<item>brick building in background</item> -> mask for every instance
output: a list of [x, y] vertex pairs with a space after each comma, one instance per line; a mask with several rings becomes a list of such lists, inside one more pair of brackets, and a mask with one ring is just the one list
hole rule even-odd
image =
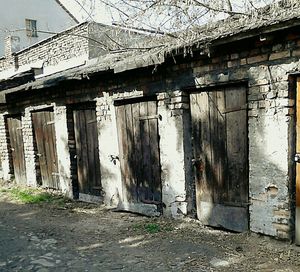
[[35, 0], [11, 0], [13, 1], [0, 0], [1, 9], [0, 14], [1, 31], [0, 32], [0, 56], [4, 56], [4, 41], [6, 36], [12, 36], [12, 52], [16, 52], [20, 50], [36, 43], [66, 29], [79, 23], [75, 17], [65, 8], [59, 0], [47, 0], [43, 1]]

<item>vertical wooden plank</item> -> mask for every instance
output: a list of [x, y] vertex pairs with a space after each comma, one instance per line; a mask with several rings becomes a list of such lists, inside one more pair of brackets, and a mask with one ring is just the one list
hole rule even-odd
[[52, 168], [52, 163], [53, 165], [51, 153], [52, 137], [51, 132], [48, 128], [51, 126], [47, 123], [50, 122], [50, 115], [48, 111], [44, 111], [40, 113], [41, 117], [43, 132], [44, 148], [45, 152], [44, 152], [46, 160], [47, 178], [47, 187], [51, 188], [55, 188], [55, 184], [53, 183]]
[[[295, 243], [300, 246], [300, 163], [296, 163], [296, 205], [295, 234]], [[297, 78], [296, 102], [296, 153], [300, 154], [300, 78]]]
[[120, 106], [118, 106], [115, 108], [116, 112], [116, 120], [118, 137], [119, 155], [120, 163], [121, 175], [123, 183], [123, 196], [125, 196], [124, 190], [125, 184], [124, 185], [125, 179], [125, 163], [124, 156], [123, 143], [124, 139], [123, 134], [123, 129], [122, 125], [123, 121], [123, 117], [122, 112], [123, 114], [122, 107]]
[[132, 196], [130, 192], [130, 181], [128, 177], [129, 172], [128, 161], [128, 147], [127, 142], [128, 144], [127, 131], [127, 122], [125, 105], [121, 105], [117, 107], [118, 109], [117, 121], [118, 125], [119, 142], [121, 166], [121, 170], [123, 182], [124, 190], [123, 189], [125, 199], [132, 202], [133, 200]]
[[80, 113], [78, 110], [74, 110], [73, 112], [74, 126], [74, 132], [76, 149], [76, 153], [77, 169], [77, 174], [78, 186], [79, 192], [82, 192], [84, 187], [83, 180], [82, 161], [81, 152], [82, 146], [81, 148], [82, 141], [81, 143], [80, 128]]
[[12, 160], [13, 164], [15, 179], [18, 184], [22, 184], [26, 183], [25, 163], [24, 148], [23, 138], [22, 133], [22, 129], [21, 116], [15, 116], [13, 117], [8, 117], [7, 120], [8, 134], [10, 142]]
[[86, 153], [87, 161], [87, 167], [88, 179], [84, 180], [86, 181], [88, 193], [92, 193], [94, 190], [95, 185], [96, 187], [95, 180], [95, 172], [93, 168], [89, 165], [93, 164], [94, 158], [94, 147], [93, 143], [95, 139], [93, 139], [92, 129], [91, 128], [92, 124], [91, 122], [93, 121], [91, 111], [90, 109], [84, 109], [86, 110], [82, 110], [82, 112], [85, 116], [85, 121], [86, 119], [85, 125], [84, 123], [85, 129], [80, 133], [85, 134], [86, 140], [86, 150], [82, 150], [82, 152]]
[[[196, 206], [199, 207], [200, 205], [200, 200], [202, 200], [203, 196], [203, 173], [199, 167], [199, 163], [197, 160], [201, 159], [200, 158], [204, 159], [203, 153], [202, 150], [202, 145], [203, 141], [201, 141], [201, 115], [200, 117], [201, 111], [200, 105], [198, 102], [198, 96], [202, 95], [200, 94], [190, 94], [190, 105], [191, 119], [192, 137], [191, 137], [193, 153], [193, 157], [194, 161], [193, 166], [194, 178], [196, 194]], [[198, 210], [197, 208], [197, 214], [198, 212], [199, 208]]]
[[10, 141], [12, 160], [13, 162], [14, 172], [16, 180], [19, 179], [19, 163], [17, 155], [18, 155], [17, 145], [16, 138], [16, 123], [14, 119], [13, 118], [9, 118], [8, 126], [10, 137]]
[[[152, 178], [152, 174], [151, 167], [149, 163], [151, 159], [150, 156], [150, 148], [149, 127], [149, 121], [148, 119], [144, 119], [140, 121], [141, 129], [141, 135], [142, 155], [143, 159], [142, 162], [143, 168], [142, 166], [143, 172], [143, 186], [145, 194], [144, 195], [144, 199], [147, 200], [152, 200], [152, 195], [150, 186]], [[141, 102], [140, 107], [140, 115], [141, 117], [146, 116], [148, 116], [148, 106], [147, 102]]]
[[[150, 151], [151, 162], [152, 181], [151, 188], [153, 196], [153, 200], [156, 201], [161, 201], [161, 182], [160, 175], [161, 177], [160, 163], [159, 152], [158, 131], [158, 119], [156, 118], [152, 118], [154, 119], [149, 119], [149, 131]], [[153, 116], [157, 114], [157, 102], [155, 101], [149, 101], [148, 104], [148, 114], [149, 116]]]
[[202, 104], [203, 110], [201, 113], [201, 133], [202, 145], [204, 160], [205, 169], [204, 172], [204, 181], [205, 185], [203, 187], [204, 192], [203, 193], [203, 201], [210, 202], [214, 202], [214, 195], [213, 186], [214, 184], [212, 178], [212, 168], [211, 133], [211, 113], [210, 109], [211, 101], [209, 94], [210, 93], [202, 92], [198, 98], [198, 102], [201, 108]]
[[51, 177], [54, 188], [59, 189], [60, 189], [60, 186], [58, 172], [58, 162], [56, 144], [55, 128], [54, 123], [54, 113], [53, 111], [49, 111], [48, 114], [48, 118], [49, 120], [47, 124], [47, 129], [49, 132], [49, 145], [51, 162]]
[[15, 149], [16, 145], [15, 140], [16, 139], [15, 134], [14, 126], [15, 126], [13, 118], [7, 118], [7, 122], [9, 135], [10, 140], [11, 154], [13, 163], [14, 173], [16, 180], [18, 179], [18, 172], [19, 164], [16, 157], [17, 154]]
[[227, 156], [226, 155], [226, 115], [222, 113], [226, 109], [225, 100], [225, 94], [224, 89], [219, 89], [221, 90], [216, 91], [217, 111], [216, 113], [217, 115], [218, 132], [216, 145], [216, 149], [218, 153], [216, 160], [216, 166], [218, 174], [218, 201], [219, 203], [223, 202], [228, 199], [228, 195], [227, 184], [225, 178]]
[[81, 148], [80, 153], [79, 153], [82, 159], [82, 172], [83, 176], [82, 185], [83, 185], [82, 189], [82, 193], [88, 194], [90, 191], [89, 179], [90, 179], [89, 173], [89, 169], [88, 165], [89, 165], [87, 150], [88, 150], [87, 140], [87, 136], [85, 132], [86, 130], [86, 126], [87, 120], [86, 115], [84, 110], [79, 110], [80, 118], [80, 132]]
[[210, 175], [211, 189], [213, 193], [213, 202], [215, 203], [219, 203], [218, 172], [217, 162], [218, 158], [218, 121], [217, 108], [216, 91], [212, 92], [208, 92], [209, 104], [209, 113], [210, 119], [209, 117], [210, 127], [210, 146], [211, 152]]
[[25, 164], [24, 145], [22, 131], [22, 127], [21, 116], [17, 116], [19, 117], [15, 117], [15, 125], [16, 143], [16, 149], [18, 160], [18, 174], [20, 183], [26, 184], [26, 169]]
[[[247, 165], [247, 110], [236, 110], [231, 112], [226, 113], [226, 122], [227, 126], [226, 130], [227, 140], [227, 149], [228, 171], [228, 187], [229, 185], [228, 201], [237, 203], [248, 202], [248, 181], [246, 164]], [[246, 104], [246, 90], [242, 87], [239, 88], [235, 87], [226, 90], [226, 107], [230, 109], [240, 108]]]
[[[98, 130], [97, 121], [96, 112], [95, 108], [91, 110], [91, 117], [93, 121], [90, 125], [91, 127], [89, 131], [90, 131], [91, 135], [93, 135], [91, 141], [93, 144], [93, 152], [94, 150], [93, 162], [88, 166], [90, 167], [95, 171], [94, 176], [95, 174], [95, 181], [94, 183], [96, 187], [101, 187], [101, 177], [100, 166], [99, 149], [98, 134]], [[98, 192], [100, 192], [99, 189]]]
[[191, 112], [192, 126], [192, 140], [193, 156], [194, 160], [193, 169], [195, 174], [194, 176], [196, 191], [196, 200], [201, 199], [201, 195], [203, 191], [201, 189], [202, 185], [203, 187], [202, 180], [203, 180], [202, 176], [203, 172], [200, 172], [199, 166], [197, 160], [199, 160], [201, 155], [202, 155], [202, 150], [201, 131], [201, 118], [200, 113], [201, 115], [201, 110], [200, 106], [198, 102], [198, 96], [200, 96], [200, 94], [191, 94], [190, 97]]
[[140, 202], [140, 192], [142, 189], [142, 176], [143, 176], [141, 164], [142, 158], [141, 142], [140, 133], [140, 119], [139, 121], [140, 113], [140, 104], [138, 103], [133, 103], [132, 106], [132, 110], [133, 130], [133, 142], [135, 150], [135, 154], [133, 158], [135, 167], [134, 175], [135, 179], [136, 187], [136, 200]]
[[41, 152], [44, 162], [44, 168], [43, 168], [45, 172], [44, 175], [45, 179], [43, 182], [43, 186], [49, 187], [51, 186], [50, 181], [50, 179], [48, 167], [48, 157], [47, 159], [48, 154], [46, 151], [47, 141], [47, 137], [45, 134], [45, 116], [43, 111], [37, 113], [40, 129], [41, 132], [39, 140], [40, 142]]
[[127, 182], [128, 190], [130, 193], [133, 199], [136, 200], [137, 198], [137, 194], [136, 189], [137, 191], [135, 176], [135, 172], [136, 168], [134, 156], [135, 156], [134, 138], [133, 117], [132, 112], [132, 108], [131, 104], [126, 104], [125, 107], [126, 128], [127, 138], [127, 146], [126, 150], [127, 156]]

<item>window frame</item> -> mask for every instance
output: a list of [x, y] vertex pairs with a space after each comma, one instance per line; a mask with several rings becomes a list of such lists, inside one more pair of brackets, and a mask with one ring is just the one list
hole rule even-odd
[[37, 20], [31, 19], [26, 18], [25, 21], [26, 33], [27, 37], [38, 37], [37, 32]]

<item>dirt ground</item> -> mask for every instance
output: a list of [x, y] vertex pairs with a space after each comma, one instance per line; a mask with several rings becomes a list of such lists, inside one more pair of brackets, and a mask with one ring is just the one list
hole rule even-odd
[[15, 199], [3, 189], [0, 193], [0, 271], [106, 271], [274, 271], [300, 271], [300, 248], [285, 242], [266, 237], [248, 233], [241, 234], [231, 233], [202, 226], [195, 220], [174, 221], [162, 218], [150, 218], [128, 213], [115, 212], [96, 205], [76, 202], [27, 204], [23, 204]]

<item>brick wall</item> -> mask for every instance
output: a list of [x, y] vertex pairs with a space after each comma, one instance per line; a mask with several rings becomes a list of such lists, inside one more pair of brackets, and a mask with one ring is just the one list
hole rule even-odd
[[93, 22], [85, 22], [87, 23], [82, 23], [63, 32], [59, 33], [36, 44], [21, 50], [13, 54], [12, 51], [12, 47], [13, 37], [10, 36], [6, 38], [6, 48], [5, 57], [0, 59], [0, 70], [5, 70], [10, 68], [14, 68], [16, 69], [21, 66], [34, 63], [38, 61], [44, 61], [44, 67], [57, 65], [60, 62], [68, 60], [75, 57], [84, 56], [88, 59], [98, 57], [107, 53], [112, 50], [124, 50], [124, 48], [133, 47], [137, 47], [137, 43], [139, 42], [141, 35], [131, 31], [127, 31], [112, 27], [107, 26]]
[[1, 168], [1, 176], [4, 180], [8, 180], [11, 179], [12, 170], [11, 166], [10, 153], [11, 152], [9, 147], [8, 130], [7, 128], [5, 114], [7, 113], [2, 113], [0, 116], [0, 161], [2, 165]]
[[44, 66], [56, 65], [61, 61], [69, 59], [75, 57], [88, 54], [88, 39], [86, 38], [88, 35], [88, 24], [82, 24], [78, 26], [57, 35], [40, 43], [36, 46], [32, 46], [25, 49], [15, 54], [18, 59], [18, 65], [20, 66], [35, 62], [39, 60], [44, 60]]
[[[88, 35], [88, 23], [83, 23], [76, 26], [65, 31], [55, 35], [40, 42], [36, 44], [26, 48], [13, 54], [9, 54], [9, 50], [6, 50], [5, 58], [0, 58], [0, 69], [5, 70], [11, 68], [16, 68], [23, 65], [34, 63], [38, 61], [44, 61], [44, 67], [49, 66], [57, 65], [59, 62], [70, 59], [74, 57], [82, 56], [86, 55], [88, 59], [88, 42], [89, 44]], [[10, 37], [7, 37], [7, 44]]]

